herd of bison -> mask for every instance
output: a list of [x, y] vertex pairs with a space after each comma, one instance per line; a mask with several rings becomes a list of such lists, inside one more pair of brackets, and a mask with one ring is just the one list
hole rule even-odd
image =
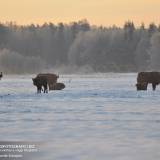
[[59, 77], [58, 75], [49, 73], [43, 73], [38, 74], [35, 78], [32, 78], [33, 82], [33, 83], [37, 88], [37, 93], [41, 93], [42, 89], [43, 86], [43, 89], [44, 93], [48, 93], [48, 87], [50, 91], [51, 90], [61, 90], [65, 88], [65, 87], [64, 83], [58, 83], [57, 80]]
[[[37, 93], [41, 93], [42, 90], [44, 93], [48, 93], [48, 89], [51, 90], [61, 90], [65, 88], [65, 87], [64, 83], [58, 83], [57, 80], [59, 77], [60, 76], [55, 74], [49, 73], [40, 73], [34, 78], [32, 78], [33, 84], [34, 85], [37, 87]], [[137, 76], [137, 83], [136, 85], [137, 91], [142, 90], [147, 90], [148, 84], [151, 83], [153, 91], [155, 90], [157, 85], [160, 84], [160, 72], [139, 72]], [[2, 71], [0, 74], [0, 80], [3, 76]]]

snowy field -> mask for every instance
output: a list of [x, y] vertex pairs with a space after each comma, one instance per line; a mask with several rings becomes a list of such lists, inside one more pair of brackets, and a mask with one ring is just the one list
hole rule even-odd
[[149, 85], [148, 91], [141, 91], [137, 92], [135, 86], [137, 74], [130, 73], [128, 74], [106, 74], [84, 75], [61, 75], [58, 81], [65, 83], [66, 87], [63, 91], [52, 91], [47, 94], [36, 94], [36, 88], [32, 83], [32, 79], [30, 79], [36, 75], [6, 76], [0, 81], [0, 141], [44, 141], [48, 152], [45, 156], [44, 160], [160, 160], [160, 85], [154, 93]]

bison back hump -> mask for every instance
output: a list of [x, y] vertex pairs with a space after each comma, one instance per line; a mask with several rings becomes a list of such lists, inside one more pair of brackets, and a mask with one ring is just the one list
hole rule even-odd
[[38, 77], [46, 77], [48, 82], [48, 84], [52, 84], [57, 82], [58, 76], [56, 74], [46, 73], [41, 73], [36, 76]]
[[137, 79], [137, 83], [146, 83], [144, 82], [151, 83], [160, 83], [160, 72], [141, 72], [139, 73], [138, 74]]

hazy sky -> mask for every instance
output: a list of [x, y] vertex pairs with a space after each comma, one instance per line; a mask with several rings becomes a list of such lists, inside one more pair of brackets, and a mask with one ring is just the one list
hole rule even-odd
[[69, 23], [67, 22], [77, 21], [81, 19], [86, 19], [92, 24], [109, 26], [115, 24], [119, 26], [123, 25], [125, 21], [129, 20], [133, 20], [138, 26], [143, 21], [146, 25], [150, 22], [154, 22], [159, 25], [160, 21], [160, 0], [0, 0], [0, 21], [3, 22], [10, 21], [14, 21], [20, 24], [40, 23], [41, 24], [44, 22], [52, 22], [56, 23], [60, 22], [64, 22]]

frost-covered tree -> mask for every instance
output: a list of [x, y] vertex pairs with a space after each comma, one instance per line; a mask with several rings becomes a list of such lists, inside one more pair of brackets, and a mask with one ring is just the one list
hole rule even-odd
[[151, 63], [151, 69], [156, 70], [160, 70], [160, 34], [159, 32], [154, 34], [153, 35], [151, 39], [151, 44], [150, 53], [151, 61], [150, 59]]
[[[132, 71], [147, 70], [149, 66], [154, 66], [155, 62], [158, 58], [158, 44], [156, 47], [154, 37], [159, 33], [159, 28], [152, 22], [147, 29], [142, 22], [141, 26], [136, 28], [133, 22], [129, 21], [125, 23], [123, 29], [114, 25], [110, 27], [100, 26], [92, 26], [85, 20], [80, 20], [80, 21], [67, 24], [61, 23], [57, 24], [49, 23], [45, 23], [42, 25], [37, 25], [33, 24], [26, 26], [19, 26], [14, 23], [2, 24], [0, 22], [0, 52], [4, 53], [0, 57], [1, 65], [12, 72], [27, 72], [31, 72], [31, 68], [29, 67], [32, 62], [36, 64], [34, 71], [42, 68], [57, 68], [62, 66], [66, 69], [67, 68], [71, 69], [73, 64], [76, 72], [76, 68], [84, 67], [95, 72], [106, 72], [110, 71], [117, 72], [126, 72]], [[15, 67], [16, 63], [20, 63], [20, 60], [25, 61], [23, 67]], [[157, 52], [154, 50], [157, 46]], [[43, 63], [42, 67], [40, 66], [42, 61]]]

